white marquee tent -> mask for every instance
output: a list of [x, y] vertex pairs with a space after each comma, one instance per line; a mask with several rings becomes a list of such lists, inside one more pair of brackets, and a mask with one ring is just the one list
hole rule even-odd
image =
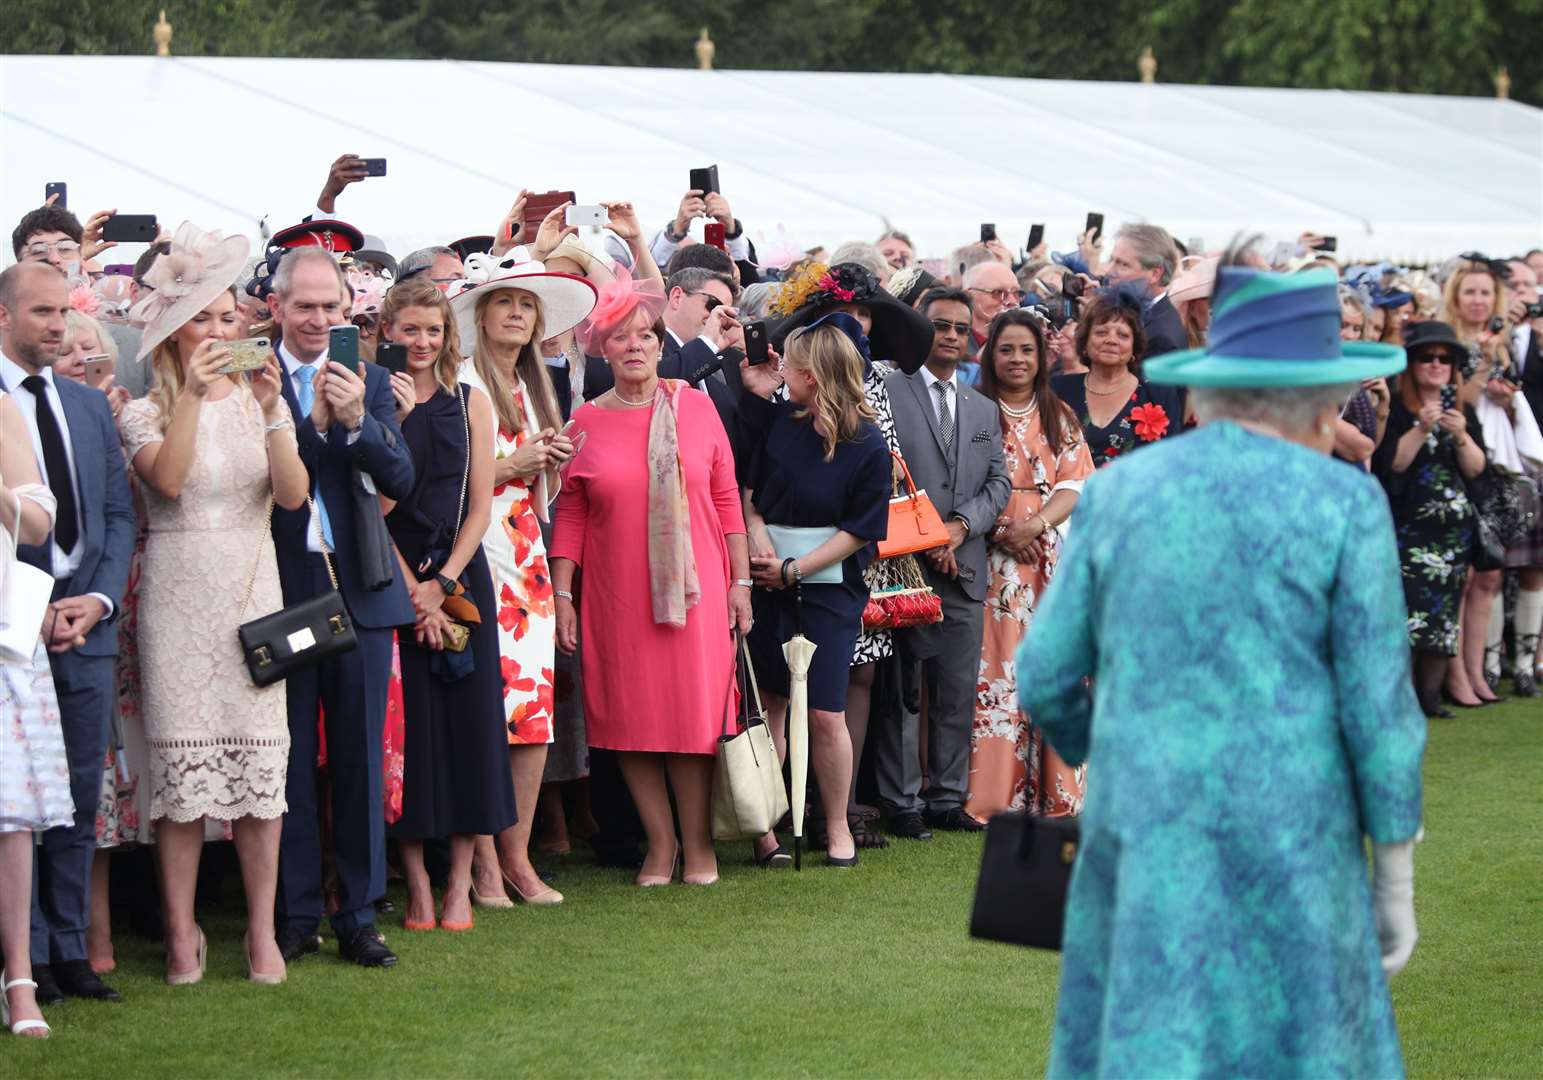
[[876, 238], [886, 221], [911, 233], [924, 255], [943, 255], [993, 221], [1006, 241], [1020, 243], [1031, 222], [1046, 222], [1052, 248], [1069, 249], [1088, 211], [1104, 212], [1110, 232], [1124, 221], [1149, 220], [1215, 248], [1245, 227], [1278, 241], [1306, 230], [1338, 236], [1342, 256], [1424, 261], [1475, 248], [1500, 254], [1543, 244], [1543, 111], [1511, 101], [1389, 94], [917, 75], [601, 68], [449, 61], [4, 56], [0, 58], [0, 203], [10, 221], [40, 202], [46, 181], [67, 181], [70, 206], [82, 214], [103, 207], [253, 234], [264, 216], [275, 229], [309, 214], [330, 162], [341, 151], [388, 158], [388, 176], [351, 187], [339, 204], [339, 216], [385, 239], [394, 251], [491, 230], [519, 188], [576, 190], [581, 202], [630, 197], [650, 228], [670, 217], [692, 167], [718, 163], [724, 192], [762, 250]]

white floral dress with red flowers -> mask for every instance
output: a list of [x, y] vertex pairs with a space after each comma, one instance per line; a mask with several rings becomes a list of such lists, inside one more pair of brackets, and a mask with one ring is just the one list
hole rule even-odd
[[[543, 745], [554, 741], [555, 604], [541, 524], [546, 515], [546, 483], [540, 478], [532, 485], [523, 477], [494, 487], [491, 522], [483, 544], [493, 576], [504, 692], [504, 706], [509, 745]], [[495, 459], [505, 458], [516, 452], [539, 426], [526, 401], [522, 382], [515, 389], [516, 402], [526, 417], [525, 432], [513, 433], [500, 427], [495, 437]]]

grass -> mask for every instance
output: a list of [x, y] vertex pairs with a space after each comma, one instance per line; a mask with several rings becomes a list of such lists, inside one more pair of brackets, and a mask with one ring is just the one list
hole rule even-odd
[[[945, 834], [929, 844], [896, 842], [847, 873], [810, 865], [802, 873], [757, 871], [744, 844], [723, 844], [724, 879], [716, 888], [635, 889], [621, 872], [597, 869], [580, 854], [560, 863], [558, 883], [570, 902], [556, 909], [479, 912], [472, 934], [413, 933], [382, 923], [402, 963], [390, 972], [368, 972], [338, 963], [330, 945], [295, 967], [286, 987], [262, 988], [244, 982], [238, 922], [229, 914], [209, 913], [210, 975], [200, 986], [173, 990], [162, 983], [159, 947], [123, 936], [114, 983], [127, 998], [119, 1007], [72, 1001], [48, 1012], [56, 1034], [46, 1045], [0, 1036], [0, 1076], [54, 1077], [419, 1076], [1036, 1076], [1045, 1071], [1059, 962], [1055, 955], [971, 941], [966, 932], [980, 838]], [[1411, 965], [1392, 985], [1410, 1075], [1437, 1077], [1536, 1076], [1543, 1072], [1543, 755], [1543, 703], [1514, 703], [1433, 725], [1426, 764], [1428, 837], [1417, 854], [1417, 902], [1421, 939]]]

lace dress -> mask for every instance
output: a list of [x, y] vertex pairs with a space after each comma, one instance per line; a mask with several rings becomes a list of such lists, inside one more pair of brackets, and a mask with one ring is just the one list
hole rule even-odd
[[[237, 641], [238, 624], [280, 609], [282, 600], [273, 546], [264, 536], [271, 493], [263, 419], [255, 401], [244, 388], [201, 407], [194, 459], [179, 499], [169, 501], [145, 484], [144, 495], [149, 524], [139, 602], [139, 636], [144, 720], [149, 751], [150, 818], [188, 822], [204, 817], [231, 820], [247, 816], [272, 819], [284, 813], [289, 741], [285, 692], [281, 684], [258, 690], [251, 682]], [[150, 443], [163, 441], [157, 406], [146, 398], [124, 407], [119, 427], [130, 459]], [[242, 615], [241, 603], [254, 562], [257, 568], [251, 601]]]

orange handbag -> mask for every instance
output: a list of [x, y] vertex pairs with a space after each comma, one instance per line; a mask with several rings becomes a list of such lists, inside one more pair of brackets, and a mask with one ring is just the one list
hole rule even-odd
[[903, 473], [906, 491], [890, 500], [887, 537], [878, 543], [878, 554], [881, 559], [943, 547], [949, 542], [949, 534], [938, 512], [924, 491], [917, 489], [903, 458], [892, 451], [892, 457], [898, 462]]

